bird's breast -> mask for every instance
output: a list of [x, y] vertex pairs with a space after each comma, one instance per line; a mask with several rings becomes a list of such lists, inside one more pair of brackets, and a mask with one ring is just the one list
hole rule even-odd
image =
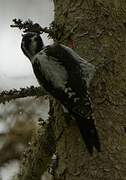
[[[41, 52], [37, 54], [34, 58], [33, 65], [33, 69], [38, 68], [35, 71], [36, 76], [39, 82], [44, 85], [46, 81], [50, 83], [50, 84], [55, 87], [53, 88], [57, 88], [64, 89], [65, 88], [65, 84], [68, 79], [68, 75], [66, 70], [64, 66], [58, 61], [59, 60], [55, 58], [50, 56], [47, 56], [45, 52], [43, 51], [41, 51]], [[43, 80], [44, 78], [44, 82]]]

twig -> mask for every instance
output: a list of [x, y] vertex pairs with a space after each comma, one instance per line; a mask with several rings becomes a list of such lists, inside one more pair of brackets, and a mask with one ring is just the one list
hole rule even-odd
[[13, 99], [19, 98], [23, 98], [29, 96], [39, 96], [37, 97], [41, 96], [46, 95], [46, 92], [40, 87], [36, 87], [32, 86], [30, 87], [24, 88], [20, 88], [20, 90], [12, 89], [14, 90], [6, 91], [2, 91], [0, 94], [0, 103], [3, 103], [8, 102]]
[[29, 32], [35, 32], [40, 34], [44, 33], [43, 32], [48, 34], [49, 37], [54, 38], [55, 38], [55, 33], [54, 28], [55, 30], [54, 26], [55, 26], [54, 24], [56, 23], [52, 22], [49, 28], [45, 27], [46, 28], [41, 27], [38, 23], [32, 23], [34, 22], [29, 19], [28, 20], [23, 22], [21, 19], [13, 19], [13, 23], [15, 23], [9, 26], [13, 28], [19, 28], [17, 29], [23, 30], [24, 33]]

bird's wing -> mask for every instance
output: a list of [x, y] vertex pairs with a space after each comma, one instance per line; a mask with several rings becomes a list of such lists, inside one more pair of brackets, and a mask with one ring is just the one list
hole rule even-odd
[[[59, 62], [60, 60], [62, 64], [63, 63], [66, 68], [68, 73], [69, 73], [69, 77], [73, 79], [74, 80], [74, 84], [81, 84], [79, 83], [81, 82], [77, 83], [77, 82], [80, 78], [83, 82], [84, 83], [85, 81], [88, 89], [91, 81], [94, 76], [95, 70], [95, 69], [94, 65], [88, 62], [84, 59], [80, 57], [77, 53], [70, 48], [61, 44], [54, 43], [53, 45], [49, 46], [46, 47], [47, 54], [50, 56], [54, 57], [58, 59]], [[75, 82], [76, 80], [76, 83]]]
[[73, 59], [79, 63], [81, 72], [80, 71], [81, 75], [81, 78], [86, 81], [87, 85], [88, 88], [89, 86], [91, 81], [94, 76], [95, 70], [95, 66], [92, 64], [88, 62], [84, 59], [79, 56], [75, 51], [72, 51], [74, 50], [66, 46], [62, 45], [61, 46], [66, 50], [68, 51], [66, 52], [69, 52], [73, 58]]

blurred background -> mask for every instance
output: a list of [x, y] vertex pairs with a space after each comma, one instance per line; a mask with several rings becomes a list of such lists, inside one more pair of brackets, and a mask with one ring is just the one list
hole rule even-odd
[[[5, 0], [0, 2], [0, 21], [1, 25], [0, 32], [1, 36], [0, 45], [0, 54], [1, 52], [0, 61], [0, 91], [12, 89], [16, 88], [17, 89], [29, 86], [31, 85], [38, 86], [36, 79], [32, 71], [31, 65], [29, 61], [23, 54], [20, 47], [21, 41], [21, 31], [17, 29], [9, 28], [12, 23], [12, 19], [17, 18], [24, 20], [30, 19], [38, 23], [43, 27], [48, 26], [52, 21], [54, 16], [54, 12], [53, 1], [51, 0]], [[36, 126], [39, 118], [47, 119], [48, 115], [48, 109], [49, 107], [47, 98], [42, 97], [40, 98], [28, 97], [11, 101], [10, 103], [0, 104], [0, 180], [11, 180], [14, 174], [18, 172], [19, 168], [21, 154], [27, 145]], [[45, 45], [53, 42], [47, 38], [46, 34], [43, 34], [42, 37]]]

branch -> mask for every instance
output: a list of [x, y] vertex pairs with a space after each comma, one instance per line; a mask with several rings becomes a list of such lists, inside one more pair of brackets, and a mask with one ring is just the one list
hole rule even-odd
[[40, 87], [36, 87], [32, 86], [30, 87], [24, 88], [20, 88], [20, 90], [12, 89], [14, 90], [6, 91], [2, 91], [0, 94], [0, 103], [5, 103], [6, 101], [8, 102], [12, 100], [12, 99], [23, 98], [29, 96], [39, 96], [37, 97], [47, 95], [45, 91]]
[[40, 34], [44, 33], [43, 32], [48, 34], [48, 37], [50, 37], [54, 39], [55, 39], [56, 30], [57, 28], [55, 23], [54, 22], [54, 21], [51, 23], [49, 28], [45, 27], [46, 28], [41, 27], [38, 23], [32, 23], [34, 22], [29, 19], [28, 20], [23, 22], [21, 19], [13, 19], [13, 23], [15, 23], [9, 26], [13, 28], [19, 28], [17, 29], [23, 30], [24, 33], [29, 32], [35, 32]]

